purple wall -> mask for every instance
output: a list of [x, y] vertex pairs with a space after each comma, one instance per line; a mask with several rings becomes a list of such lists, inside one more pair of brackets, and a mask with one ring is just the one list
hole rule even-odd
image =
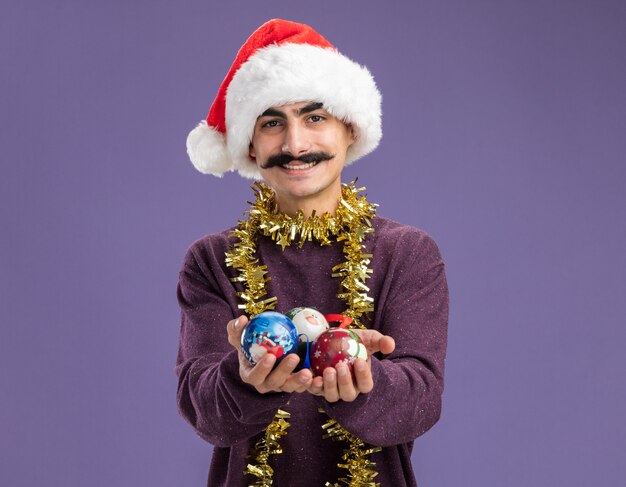
[[203, 117], [238, 47], [254, 28], [273, 16], [311, 23], [349, 56], [371, 68], [384, 95], [384, 138], [379, 150], [347, 171], [347, 179], [358, 176], [383, 215], [424, 228], [436, 238], [446, 259], [453, 301], [444, 414], [440, 423], [416, 443], [414, 461], [422, 487], [557, 486], [621, 485], [626, 475], [625, 299], [626, 293], [626, 3], [620, 0], [402, 2], [299, 2], [31, 1], [5, 0], [0, 7], [0, 220], [0, 486], [201, 486], [205, 481], [210, 448], [176, 415], [174, 366], [179, 326], [175, 287], [183, 253], [194, 238], [232, 225], [243, 211], [249, 183], [232, 174], [220, 180], [196, 173], [185, 156], [185, 134]]

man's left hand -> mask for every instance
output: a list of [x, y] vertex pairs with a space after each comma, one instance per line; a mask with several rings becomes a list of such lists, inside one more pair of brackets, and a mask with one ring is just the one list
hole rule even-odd
[[[371, 360], [368, 356], [367, 361], [360, 358], [356, 359], [353, 365], [354, 378], [350, 373], [348, 366], [342, 362], [334, 367], [329, 367], [324, 370], [323, 375], [314, 378], [308, 390], [311, 394], [323, 396], [329, 402], [336, 402], [340, 400], [350, 402], [355, 400], [359, 394], [371, 392], [374, 385], [371, 370]], [[389, 355], [395, 348], [395, 341], [389, 336], [384, 335], [375, 330], [353, 329], [367, 349], [369, 355], [378, 352]]]

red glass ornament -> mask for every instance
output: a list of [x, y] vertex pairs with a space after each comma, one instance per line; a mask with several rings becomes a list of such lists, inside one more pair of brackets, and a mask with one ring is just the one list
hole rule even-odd
[[352, 374], [353, 364], [356, 358], [360, 358], [367, 359], [367, 351], [365, 347], [361, 342], [357, 334], [350, 330], [339, 328], [331, 328], [319, 336], [316, 342], [312, 346], [310, 359], [312, 372], [315, 376], [322, 375], [325, 368], [330, 367], [334, 367], [341, 362], [345, 363]]

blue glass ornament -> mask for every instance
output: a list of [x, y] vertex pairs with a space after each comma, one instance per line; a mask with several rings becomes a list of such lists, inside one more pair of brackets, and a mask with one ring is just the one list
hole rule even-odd
[[245, 328], [241, 338], [241, 343], [242, 351], [247, 360], [253, 365], [259, 362], [266, 353], [273, 353], [277, 358], [277, 363], [288, 354], [297, 352], [298, 338], [298, 333], [294, 324], [284, 315], [280, 313], [272, 311], [267, 311], [253, 317]]

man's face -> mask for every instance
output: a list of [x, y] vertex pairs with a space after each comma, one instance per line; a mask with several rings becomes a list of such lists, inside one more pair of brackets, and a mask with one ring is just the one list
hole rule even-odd
[[279, 205], [283, 203], [296, 204], [300, 200], [313, 198], [322, 200], [330, 198], [336, 203], [337, 195], [340, 190], [340, 177], [348, 149], [355, 140], [351, 128], [327, 112], [320, 103], [302, 102], [267, 109], [257, 120], [250, 148], [250, 156], [255, 160], [263, 178], [276, 192]]

